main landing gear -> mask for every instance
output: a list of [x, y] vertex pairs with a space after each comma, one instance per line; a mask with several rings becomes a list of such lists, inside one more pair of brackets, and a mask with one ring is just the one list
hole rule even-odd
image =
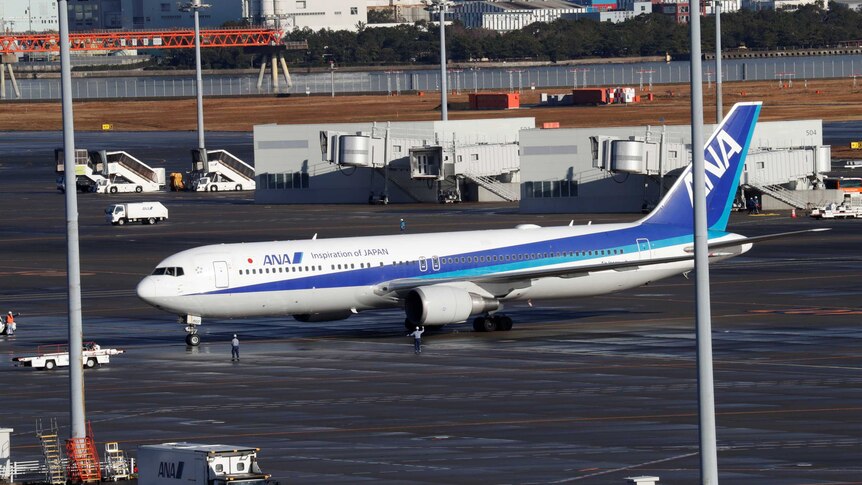
[[513, 322], [511, 318], [504, 315], [498, 315], [490, 315], [480, 316], [474, 319], [473, 324], [474, 331], [481, 332], [506, 331], [512, 330]]

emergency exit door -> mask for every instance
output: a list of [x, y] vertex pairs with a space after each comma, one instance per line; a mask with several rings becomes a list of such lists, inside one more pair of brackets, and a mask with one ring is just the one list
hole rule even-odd
[[223, 261], [215, 261], [213, 264], [214, 268], [215, 284], [216, 288], [227, 288], [229, 285], [228, 271], [228, 267], [227, 262]]

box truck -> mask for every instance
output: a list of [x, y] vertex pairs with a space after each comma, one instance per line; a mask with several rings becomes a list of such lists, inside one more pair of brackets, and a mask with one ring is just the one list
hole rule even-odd
[[105, 216], [107, 221], [114, 225], [123, 225], [129, 222], [140, 222], [144, 224], [155, 224], [160, 221], [168, 219], [168, 211], [166, 207], [159, 202], [139, 202], [137, 203], [121, 203], [109, 205], [105, 210]]
[[175, 442], [153, 445], [143, 445], [138, 447], [138, 485], [264, 485], [268, 483], [269, 476], [261, 472], [257, 462], [257, 448], [223, 445], [214, 445], [183, 442]]

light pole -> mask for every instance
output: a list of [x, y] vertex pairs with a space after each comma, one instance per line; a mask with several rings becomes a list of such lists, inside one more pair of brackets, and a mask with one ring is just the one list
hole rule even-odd
[[79, 241], [75, 159], [74, 119], [73, 112], [68, 15], [68, 0], [59, 0], [57, 4], [60, 40], [62, 115], [64, 145], [64, 166], [67, 238], [67, 273], [68, 299], [70, 383], [70, 406], [71, 438], [77, 439], [86, 438], [82, 343], [83, 337], [81, 298]]
[[441, 103], [442, 121], [448, 121], [447, 90], [447, 69], [445, 45], [445, 14], [448, 7], [452, 2], [448, 0], [425, 0], [429, 10], [438, 13], [440, 29], [441, 87]]
[[716, 36], [715, 40], [716, 56], [716, 124], [720, 123], [723, 118], [722, 82], [722, 58], [721, 29], [721, 0], [715, 0], [715, 16]]
[[198, 147], [201, 151], [201, 155], [205, 164], [208, 160], [205, 145], [204, 129], [203, 106], [203, 89], [201, 60], [200, 29], [199, 10], [205, 8], [209, 8], [211, 5], [201, 3], [201, 0], [191, 0], [191, 2], [181, 6], [180, 10], [185, 12], [194, 11], [195, 46], [196, 70], [197, 111], [198, 137]]

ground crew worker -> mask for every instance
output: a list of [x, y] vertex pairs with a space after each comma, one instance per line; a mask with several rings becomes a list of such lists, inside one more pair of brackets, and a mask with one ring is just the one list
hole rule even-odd
[[404, 232], [406, 229], [406, 223], [404, 219], [402, 217], [399, 224], [400, 230], [402, 232]]
[[232, 361], [238, 361], [239, 359], [239, 341], [236, 334], [234, 334], [232, 339], [231, 342], [231, 349]]
[[16, 328], [16, 323], [14, 317], [19, 314], [14, 314], [9, 310], [5, 318], [6, 330], [6, 335], [14, 335]]
[[421, 353], [421, 336], [424, 331], [424, 327], [421, 328], [417, 326], [415, 329], [416, 330], [407, 336], [414, 336], [414, 353], [417, 354]]

